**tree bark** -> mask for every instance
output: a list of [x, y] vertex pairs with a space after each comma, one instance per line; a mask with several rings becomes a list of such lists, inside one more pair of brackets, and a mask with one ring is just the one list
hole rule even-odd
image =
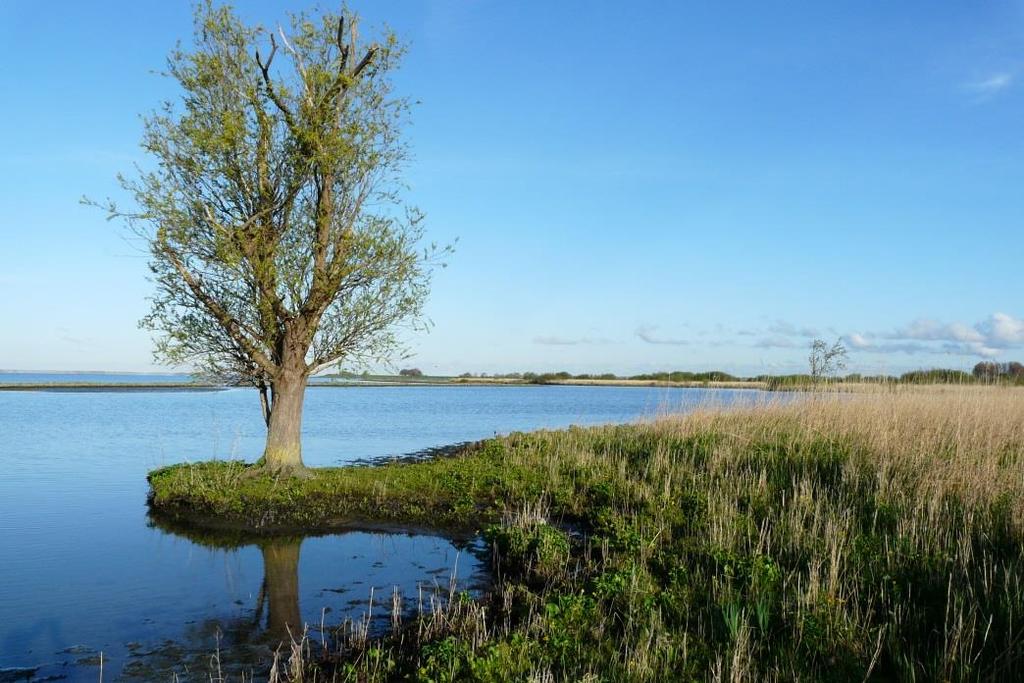
[[305, 372], [284, 370], [273, 381], [271, 387], [272, 399], [266, 444], [263, 459], [265, 465], [271, 472], [290, 474], [300, 473], [305, 469], [301, 456], [301, 426], [303, 406], [307, 380]]
[[266, 383], [261, 381], [258, 387], [260, 394], [261, 409], [265, 424], [265, 426], [269, 429], [270, 424], [271, 410], [268, 398], [268, 387]]

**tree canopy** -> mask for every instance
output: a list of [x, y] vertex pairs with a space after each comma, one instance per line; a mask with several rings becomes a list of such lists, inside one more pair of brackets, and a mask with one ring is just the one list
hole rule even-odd
[[156, 333], [158, 357], [173, 364], [187, 364], [208, 375], [261, 388], [267, 425], [274, 432], [273, 415], [283, 394], [293, 395], [310, 374], [339, 363], [362, 364], [387, 360], [401, 349], [398, 328], [424, 326], [423, 305], [429, 288], [430, 270], [446, 250], [422, 246], [422, 213], [405, 201], [401, 176], [409, 151], [402, 134], [411, 103], [394, 93], [390, 76], [405, 51], [392, 32], [372, 41], [360, 41], [357, 17], [348, 12], [292, 15], [289, 30], [245, 25], [231, 10], [208, 1], [196, 7], [194, 45], [172, 51], [165, 74], [178, 84], [181, 95], [146, 117], [142, 146], [155, 163], [119, 180], [137, 205], [128, 211], [108, 204], [110, 217], [122, 217], [148, 244], [155, 291], [151, 311], [141, 324]]

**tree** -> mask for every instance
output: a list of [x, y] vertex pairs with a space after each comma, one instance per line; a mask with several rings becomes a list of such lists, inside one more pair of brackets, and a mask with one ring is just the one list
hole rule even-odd
[[1001, 380], [1008, 380], [1015, 382], [1024, 377], [1024, 366], [1019, 362], [1013, 361], [1005, 363], [999, 363], [991, 361], [983, 361], [976, 364], [972, 371], [972, 375], [977, 379], [988, 382], [995, 382]]
[[988, 382], [992, 382], [998, 379], [1001, 374], [1001, 369], [999, 363], [988, 361], [983, 361], [976, 364], [972, 370], [972, 375], [977, 379]]
[[823, 340], [815, 338], [811, 344], [811, 351], [809, 357], [809, 369], [812, 380], [817, 381], [825, 377], [829, 377], [846, 367], [847, 350], [840, 339], [830, 346]]
[[416, 368], [408, 368], [400, 370], [399, 375], [403, 377], [422, 377], [423, 373], [420, 369]]
[[403, 51], [393, 34], [365, 44], [359, 40], [355, 14], [293, 15], [289, 33], [244, 25], [231, 10], [208, 1], [196, 7], [194, 49], [172, 51], [166, 74], [180, 86], [182, 96], [146, 118], [142, 146], [156, 164], [120, 181], [138, 207], [126, 212], [107, 202], [109, 217], [119, 217], [147, 241], [156, 293], [143, 325], [157, 334], [157, 357], [174, 364], [190, 363], [205, 375], [258, 387], [268, 433], [262, 463], [276, 474], [302, 472], [300, 433], [305, 388], [310, 374], [339, 364], [385, 361], [399, 349], [397, 326], [421, 327], [431, 268], [448, 249], [421, 248], [422, 215], [404, 202], [399, 176], [408, 153], [400, 133], [410, 108], [407, 99], [394, 96], [389, 76]]

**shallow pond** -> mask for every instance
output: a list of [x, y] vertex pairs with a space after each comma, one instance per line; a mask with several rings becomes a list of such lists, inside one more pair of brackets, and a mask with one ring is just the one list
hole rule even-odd
[[[106, 679], [168, 680], [186, 664], [197, 681], [219, 644], [237, 658], [227, 668], [265, 661], [280, 625], [298, 619], [315, 627], [365, 618], [372, 587], [376, 616], [370, 627], [386, 629], [394, 587], [402, 593], [404, 608], [415, 610], [421, 591], [448, 590], [454, 572], [458, 590], [480, 590], [488, 575], [480, 541], [435, 535], [360, 531], [273, 543], [224, 542], [158, 526], [147, 518], [145, 472], [164, 464], [215, 457], [252, 459], [261, 452], [263, 432], [255, 391], [234, 389], [214, 392], [0, 392], [0, 669], [40, 667], [35, 676], [62, 675], [68, 680], [98, 680], [101, 651]], [[623, 421], [713, 403], [761, 400], [760, 392], [688, 389], [545, 386], [317, 387], [308, 389], [304, 427], [304, 458], [309, 465], [335, 465], [362, 459], [404, 454], [518, 430]]]

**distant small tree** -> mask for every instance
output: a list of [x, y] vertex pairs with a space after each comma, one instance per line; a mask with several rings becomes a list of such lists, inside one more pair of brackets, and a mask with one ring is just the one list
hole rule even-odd
[[408, 368], [400, 370], [399, 375], [405, 377], [422, 377], [423, 373], [420, 369], [416, 368]]
[[823, 339], [814, 339], [811, 344], [809, 358], [809, 369], [812, 380], [817, 381], [829, 377], [846, 368], [847, 350], [839, 339], [830, 346]]
[[398, 349], [396, 326], [421, 324], [433, 251], [421, 249], [421, 215], [403, 201], [400, 177], [408, 152], [401, 133], [410, 103], [393, 94], [390, 77], [403, 50], [391, 33], [371, 42], [358, 40], [356, 17], [349, 13], [293, 16], [289, 32], [245, 25], [230, 9], [207, 0], [196, 5], [194, 47], [172, 51], [165, 73], [179, 86], [180, 97], [146, 118], [142, 146], [153, 162], [121, 182], [137, 208], [126, 212], [109, 203], [109, 216], [123, 218], [148, 244], [156, 294], [144, 325], [157, 334], [157, 355], [171, 363], [193, 365], [202, 373], [258, 388], [268, 432], [262, 462], [274, 472], [302, 471], [300, 431], [305, 388], [310, 374], [342, 363], [385, 361]]

